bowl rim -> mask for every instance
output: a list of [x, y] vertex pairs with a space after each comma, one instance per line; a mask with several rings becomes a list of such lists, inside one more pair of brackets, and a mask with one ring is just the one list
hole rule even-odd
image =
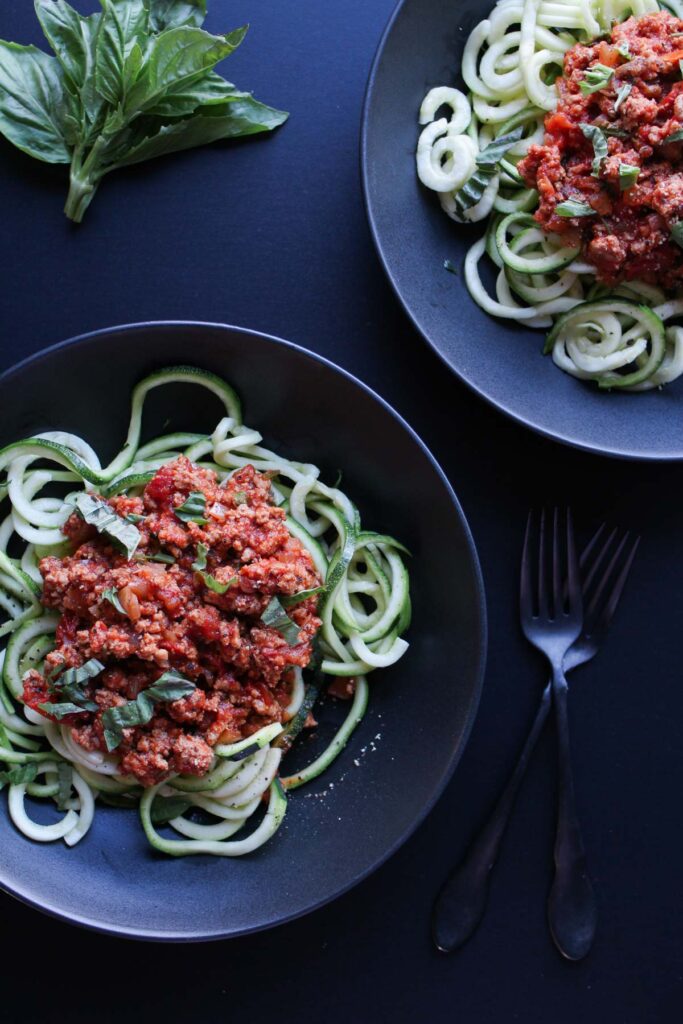
[[479, 642], [477, 646], [474, 686], [459, 745], [453, 748], [444, 770], [418, 815], [395, 841], [368, 867], [349, 882], [308, 907], [292, 912], [272, 923], [268, 922], [232, 931], [174, 931], [162, 932], [152, 929], [108, 925], [86, 915], [70, 912], [31, 898], [28, 893], [15, 890], [0, 877], [0, 889], [25, 904], [59, 920], [103, 934], [146, 941], [165, 942], [194, 942], [215, 941], [238, 937], [274, 928], [307, 915], [330, 903], [354, 888], [382, 866], [416, 831], [444, 793], [466, 748], [479, 707], [486, 668], [488, 647], [488, 622], [484, 582], [478, 553], [467, 518], [449, 480], [431, 451], [412, 427], [385, 399], [354, 375], [325, 357], [306, 348], [271, 334], [225, 323], [196, 320], [151, 320], [116, 325], [85, 332], [40, 350], [5, 369], [0, 375], [0, 386], [5, 385], [15, 374], [49, 359], [54, 354], [100, 338], [136, 330], [160, 331], [171, 328], [226, 330], [245, 337], [257, 337], [269, 343], [281, 346], [326, 367], [363, 391], [399, 424], [426, 457], [441, 483], [460, 523], [469, 556], [476, 593], [475, 609]]
[[385, 49], [395, 25], [403, 10], [412, 0], [398, 0], [383, 31], [375, 52], [367, 79], [360, 121], [360, 144], [359, 148], [361, 181], [365, 211], [376, 252], [393, 291], [420, 338], [427, 344], [449, 370], [476, 395], [490, 406], [519, 425], [547, 439], [574, 449], [603, 457], [643, 463], [674, 463], [683, 461], [683, 449], [653, 454], [632, 451], [614, 446], [608, 447], [582, 440], [544, 427], [525, 418], [523, 414], [491, 396], [451, 362], [436, 344], [421, 327], [417, 316], [402, 293], [390, 265], [382, 243], [373, 208], [369, 178], [368, 139], [368, 128], [376, 83]]

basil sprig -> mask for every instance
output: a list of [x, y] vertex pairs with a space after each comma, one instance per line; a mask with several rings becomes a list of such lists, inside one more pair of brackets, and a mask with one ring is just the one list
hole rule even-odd
[[134, 701], [130, 701], [120, 706], [106, 709], [101, 718], [107, 750], [113, 751], [121, 744], [124, 729], [146, 724], [152, 719], [156, 704], [172, 702], [188, 696], [195, 690], [195, 685], [176, 672], [172, 670], [163, 674], [154, 684], [142, 691]]
[[555, 208], [555, 212], [558, 216], [570, 218], [594, 215], [596, 211], [588, 204], [577, 200], [569, 199], [558, 204]]
[[181, 505], [174, 508], [175, 515], [182, 521], [187, 523], [192, 522], [200, 525], [204, 525], [208, 522], [205, 517], [206, 505], [206, 497], [201, 491], [193, 491]]
[[607, 140], [601, 129], [597, 126], [582, 122], [579, 126], [585, 137], [592, 143], [594, 154], [594, 158], [592, 164], [592, 175], [599, 178], [602, 162], [608, 157], [608, 147]]
[[583, 80], [579, 84], [580, 90], [584, 95], [588, 95], [604, 89], [609, 83], [614, 73], [614, 69], [600, 63], [586, 70]]
[[56, 719], [60, 720], [68, 715], [99, 711], [99, 705], [87, 697], [84, 688], [88, 681], [97, 676], [104, 670], [104, 666], [99, 660], [92, 658], [87, 661], [81, 666], [62, 671], [56, 678], [52, 676], [49, 680], [49, 688], [51, 693], [66, 699], [55, 702], [51, 701], [39, 704], [39, 709]]
[[130, 560], [133, 556], [141, 540], [141, 536], [136, 526], [116, 514], [106, 502], [87, 493], [81, 493], [74, 496], [73, 502], [78, 512], [86, 523], [95, 527], [98, 533], [102, 534]]
[[637, 181], [640, 171], [639, 166], [619, 163], [619, 184], [620, 190], [624, 191], [632, 187]]
[[35, 0], [36, 15], [55, 57], [33, 46], [24, 46], [0, 40], [0, 132], [19, 149], [43, 162], [70, 165], [70, 188], [64, 213], [80, 223], [103, 177], [113, 170], [169, 153], [224, 139], [272, 130], [286, 120], [288, 114], [262, 104], [221, 77], [212, 69], [239, 46], [247, 32], [247, 25], [224, 35], [214, 35], [201, 29], [206, 13], [206, 0], [101, 0], [102, 11], [85, 17], [64, 0]]
[[262, 621], [264, 625], [274, 629], [281, 634], [290, 646], [295, 646], [298, 642], [300, 627], [290, 618], [278, 597], [274, 596], [269, 603], [262, 615]]

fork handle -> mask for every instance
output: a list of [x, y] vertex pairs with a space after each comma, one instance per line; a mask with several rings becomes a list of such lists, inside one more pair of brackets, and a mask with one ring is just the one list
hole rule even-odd
[[435, 901], [432, 917], [432, 937], [437, 948], [443, 952], [452, 952], [464, 945], [474, 933], [482, 920], [486, 909], [491, 872], [496, 862], [503, 836], [510, 818], [516, 796], [532, 754], [548, 717], [551, 701], [551, 683], [544, 690], [535, 719], [511, 777], [501, 794], [490, 816], [472, 843], [464, 858], [447, 879]]
[[597, 923], [597, 910], [594, 891], [588, 874], [586, 860], [576, 808], [570, 754], [569, 729], [567, 706], [567, 682], [560, 666], [553, 669], [553, 701], [557, 726], [559, 767], [558, 812], [554, 853], [555, 873], [548, 901], [548, 918], [551, 934], [558, 949], [568, 960], [579, 960], [586, 956], [592, 946]]

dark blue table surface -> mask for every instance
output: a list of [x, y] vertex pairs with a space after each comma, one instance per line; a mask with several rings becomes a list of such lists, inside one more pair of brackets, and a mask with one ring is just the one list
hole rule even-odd
[[[218, 32], [251, 21], [248, 40], [225, 66], [225, 75], [293, 116], [274, 137], [179, 154], [106, 179], [82, 227], [76, 229], [62, 217], [66, 172], [34, 162], [0, 140], [0, 368], [56, 341], [101, 326], [151, 319], [198, 319], [238, 324], [283, 336], [329, 357], [370, 384], [411, 422], [439, 459], [459, 494], [479, 547], [487, 588], [490, 629], [489, 665], [480, 710], [466, 753], [444, 797], [418, 832], [378, 873], [329, 907], [287, 926], [237, 941], [199, 946], [144, 946], [79, 931], [0, 896], [6, 954], [0, 967], [3, 1018], [11, 1022], [181, 1020], [412, 1022], [673, 1024], [683, 1019], [682, 756], [683, 686], [679, 662], [683, 550], [681, 469], [606, 461], [553, 445], [509, 423], [455, 380], [408, 325], [382, 275], [366, 226], [359, 180], [358, 141], [361, 106], [368, 69], [393, 0], [210, 0], [207, 27]], [[577, 966], [563, 962], [548, 939], [544, 902], [550, 878], [555, 790], [554, 745], [547, 735], [530, 770], [495, 878], [489, 914], [475, 940], [455, 958], [442, 958], [429, 946], [428, 913], [433, 894], [505, 778], [543, 683], [543, 667], [518, 634], [515, 596], [520, 543], [527, 507], [540, 501], [571, 502], [586, 532], [602, 518], [643, 531], [641, 553], [608, 647], [573, 683], [571, 709], [578, 800], [600, 907], [600, 929], [591, 958]], [[40, 41], [30, 0], [3, 0], [0, 37], [26, 43]], [[430, 754], [428, 749], [414, 751], [416, 765]], [[83, 11], [94, 7], [92, 0], [74, 0]]]

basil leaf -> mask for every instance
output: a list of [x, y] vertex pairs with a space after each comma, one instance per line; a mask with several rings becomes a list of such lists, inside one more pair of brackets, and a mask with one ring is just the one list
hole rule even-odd
[[248, 95], [234, 102], [201, 107], [189, 118], [171, 124], [155, 126], [154, 132], [129, 149], [118, 158], [114, 166], [119, 168], [223, 139], [239, 137], [271, 130], [284, 122], [288, 118], [288, 113], [266, 106]]
[[0, 40], [0, 132], [18, 148], [33, 157], [48, 163], [70, 163], [71, 152], [64, 135], [75, 130], [72, 99], [65, 86], [63, 70], [57, 59], [32, 46], [22, 46]]
[[623, 163], [619, 163], [619, 186], [622, 191], [629, 189], [636, 183], [640, 172], [640, 168], [634, 165], [630, 165]]
[[569, 218], [574, 217], [580, 217], [593, 215], [597, 212], [588, 204], [574, 199], [569, 199], [562, 202], [555, 207], [555, 213], [560, 216]]
[[275, 596], [271, 600], [262, 615], [261, 620], [264, 625], [274, 629], [281, 634], [290, 646], [295, 646], [298, 642], [300, 628], [287, 614], [279, 598]]
[[175, 515], [182, 521], [186, 523], [193, 522], [204, 526], [208, 521], [205, 517], [206, 505], [206, 497], [201, 491], [193, 491], [181, 505], [174, 508]]
[[95, 84], [98, 93], [111, 104], [115, 106], [124, 101], [141, 68], [143, 55], [141, 44], [146, 38], [149, 26], [149, 12], [143, 0], [106, 0], [100, 28], [98, 33], [95, 54]]
[[632, 59], [632, 56], [628, 48], [628, 45], [624, 43], [617, 47], [617, 51], [621, 57], [628, 61]]
[[236, 491], [233, 495], [233, 501], [236, 506], [240, 506], [248, 503], [248, 498], [246, 492], [242, 491]]
[[200, 542], [197, 546], [197, 555], [195, 560], [192, 564], [192, 569], [196, 571], [201, 571], [205, 569], [207, 564], [207, 559], [208, 549], [206, 545]]
[[[90, 709], [68, 702], [61, 702], [57, 703], [49, 702], [38, 704], [39, 709], [47, 714], [59, 720], [69, 715], [74, 715], [87, 713]], [[99, 710], [99, 706], [95, 705], [95, 710]]]
[[192, 801], [186, 798], [179, 796], [162, 797], [156, 796], [151, 807], [150, 816], [152, 823], [158, 825], [167, 823], [173, 819], [180, 816], [192, 806]]
[[494, 139], [480, 152], [476, 158], [476, 163], [479, 168], [488, 168], [495, 167], [508, 150], [521, 138], [524, 129], [524, 125], [520, 125], [511, 131]]
[[112, 751], [118, 747], [123, 737], [123, 729], [147, 724], [153, 717], [155, 705], [164, 702], [172, 702], [186, 697], [195, 690], [196, 686], [176, 672], [172, 670], [165, 673], [152, 685], [140, 693], [136, 699], [120, 706], [106, 709], [102, 714], [101, 718], [107, 750]]
[[209, 72], [198, 81], [169, 92], [155, 103], [153, 107], [145, 109], [146, 115], [168, 118], [185, 117], [189, 116], [202, 106], [235, 101], [248, 95], [237, 90], [235, 86], [224, 79], [217, 73]]
[[666, 137], [666, 138], [662, 140], [664, 145], [668, 143], [673, 142], [683, 141], [683, 129], [681, 129]]
[[170, 28], [185, 25], [189, 25], [197, 27], [201, 26], [206, 16], [206, 0], [148, 0], [151, 32], [158, 33]]
[[82, 90], [94, 66], [94, 45], [101, 18], [99, 13], [85, 18], [64, 0], [35, 0], [35, 11], [44, 33], [63, 69], [68, 80], [75, 90]]
[[130, 561], [140, 542], [140, 534], [136, 527], [114, 513], [110, 506], [103, 500], [86, 493], [76, 494], [73, 500], [77, 510], [86, 523], [95, 527], [98, 533], [105, 535], [110, 541], [115, 546], [125, 554]]
[[145, 520], [147, 516], [131, 513], [129, 513], [124, 517], [126, 521], [136, 524]]
[[608, 150], [607, 139], [599, 127], [582, 122], [579, 126], [584, 135], [592, 144], [594, 153], [594, 157], [592, 165], [592, 176], [599, 177], [601, 167], [603, 160], [608, 156]]
[[[84, 687], [87, 682], [101, 673], [104, 669], [104, 665], [95, 658], [86, 661], [82, 666], [64, 671], [56, 677], [52, 675], [49, 679], [49, 691], [58, 695], [77, 707], [78, 711], [86, 711], [95, 712], [99, 711], [99, 705], [86, 696]], [[60, 717], [71, 712], [63, 711]], [[55, 706], [61, 707], [61, 704]]]
[[127, 617], [127, 613], [121, 603], [116, 589], [112, 588], [106, 588], [102, 594], [102, 599], [111, 603], [117, 611]]
[[226, 593], [228, 589], [236, 583], [239, 577], [234, 576], [225, 583], [222, 583], [213, 576], [205, 572], [200, 572], [199, 574], [203, 580], [208, 589], [220, 595]]
[[170, 564], [175, 564], [175, 558], [170, 554], [162, 552], [157, 552], [157, 553], [146, 556], [146, 560], [157, 563]]
[[30, 763], [14, 765], [7, 770], [0, 771], [0, 788], [6, 784], [11, 785], [27, 784], [34, 781], [37, 775], [37, 764], [30, 762]]
[[614, 69], [606, 66], [600, 63], [598, 63], [585, 71], [584, 77], [579, 86], [581, 91], [584, 95], [588, 95], [605, 88], [609, 83], [614, 73]]
[[301, 591], [293, 595], [281, 596], [280, 601], [284, 608], [288, 608], [296, 605], [312, 597], [319, 595], [325, 591], [325, 586], [321, 586]]
[[58, 792], [56, 796], [56, 805], [59, 810], [67, 810], [67, 803], [71, 799], [72, 777], [73, 770], [70, 765], [61, 761], [57, 763], [58, 787]]
[[614, 107], [615, 112], [617, 112], [623, 102], [628, 96], [632, 89], [632, 83], [626, 82], [620, 88], [617, 93], [617, 96]]
[[445, 259], [443, 265], [446, 270], [455, 275], [459, 275], [459, 270], [455, 263], [449, 259]]
[[614, 137], [627, 138], [629, 133], [620, 129], [609, 126], [605, 126], [602, 130], [605, 135], [609, 137]]
[[679, 221], [672, 226], [670, 233], [672, 239], [679, 247], [683, 248], [683, 221]]

